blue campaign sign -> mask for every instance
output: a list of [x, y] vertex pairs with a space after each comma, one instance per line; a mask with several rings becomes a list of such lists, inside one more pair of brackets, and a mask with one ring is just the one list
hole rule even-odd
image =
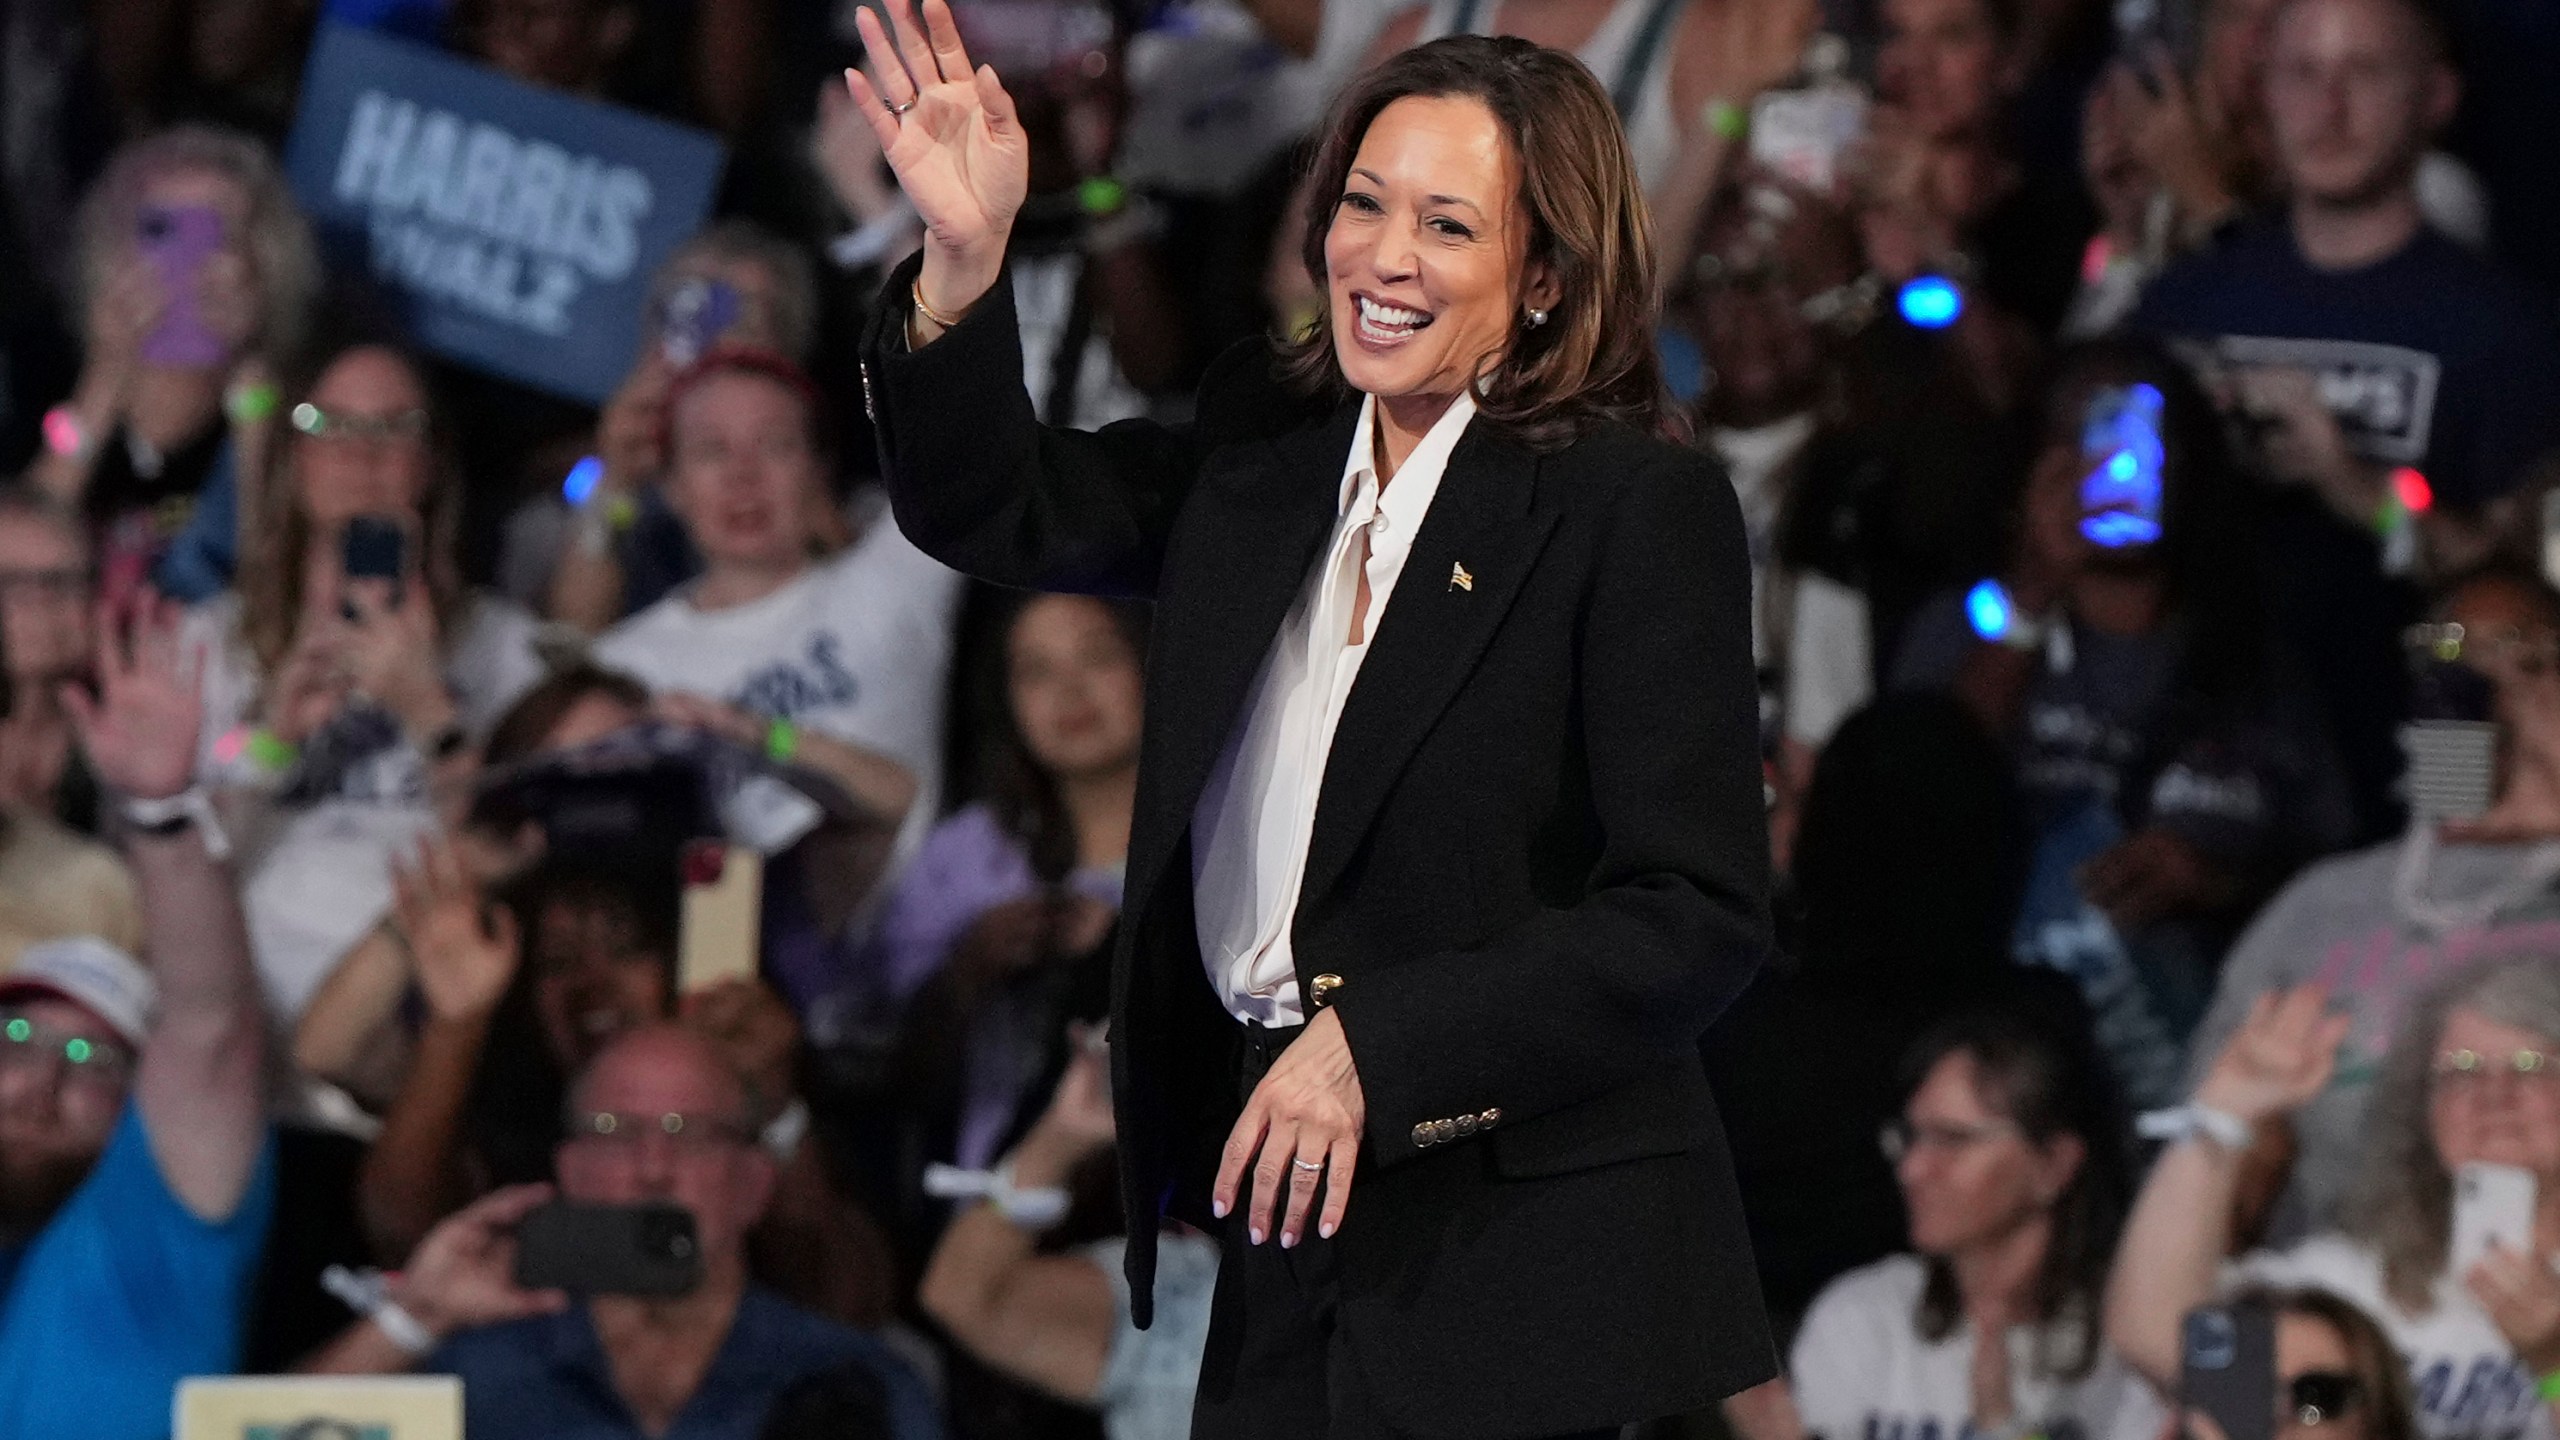
[[587, 100], [537, 89], [429, 48], [341, 25], [324, 27], [309, 62], [286, 162], [292, 187], [335, 259], [361, 265], [404, 309], [415, 341], [454, 360], [553, 392], [601, 404], [631, 366], [650, 273], [700, 225], [725, 159], [719, 142], [706, 133]]

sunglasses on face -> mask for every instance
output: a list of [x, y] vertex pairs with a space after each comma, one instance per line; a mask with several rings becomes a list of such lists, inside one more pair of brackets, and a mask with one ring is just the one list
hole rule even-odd
[[2361, 1398], [2362, 1383], [2350, 1373], [2328, 1371], [2307, 1371], [2290, 1378], [2282, 1384], [2282, 1416], [2303, 1427], [2317, 1427], [2340, 1418], [2354, 1409]]
[[422, 407], [382, 415], [370, 415], [349, 411], [331, 411], [307, 400], [294, 406], [289, 419], [295, 431], [314, 440], [331, 441], [411, 442], [422, 438], [427, 432], [430, 417]]

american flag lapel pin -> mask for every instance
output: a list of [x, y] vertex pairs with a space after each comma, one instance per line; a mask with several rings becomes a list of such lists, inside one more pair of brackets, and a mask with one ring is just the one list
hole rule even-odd
[[1454, 563], [1449, 584], [1450, 590], [1461, 590], [1472, 593], [1473, 577], [1462, 563]]

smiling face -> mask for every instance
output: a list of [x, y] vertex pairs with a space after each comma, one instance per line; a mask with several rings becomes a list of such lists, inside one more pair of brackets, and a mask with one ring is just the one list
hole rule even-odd
[[1012, 713], [1027, 749], [1042, 768], [1065, 780], [1109, 773], [1136, 764], [1142, 712], [1143, 678], [1137, 657], [1105, 605], [1084, 596], [1051, 595], [1027, 603], [1008, 637], [1007, 678]]
[[92, 659], [91, 607], [93, 587], [87, 539], [60, 518], [27, 509], [0, 511], [0, 634], [6, 634], [1, 648], [13, 679], [38, 684], [83, 671]]
[[[2436, 1048], [2438, 1068], [2429, 1092], [2429, 1123], [2434, 1146], [2447, 1172], [2472, 1162], [2520, 1167], [2536, 1172], [2545, 1188], [2560, 1182], [2560, 1066], [2545, 1061], [2524, 1072], [2514, 1063], [2519, 1051], [2560, 1059], [2560, 1040], [2488, 1018], [2474, 1009], [2456, 1008], [2448, 1014]], [[2481, 1059], [2473, 1069], [2455, 1069], [2444, 1064], [2444, 1058], [2466, 1051]]]
[[1531, 221], [1521, 204], [1518, 162], [1497, 118], [1480, 99], [1458, 96], [1406, 96], [1381, 109], [1361, 140], [1324, 241], [1331, 328], [1337, 362], [1351, 387], [1382, 398], [1453, 397], [1493, 365], [1509, 345], [1528, 307], [1554, 308], [1558, 288], [1546, 266], [1530, 262]]
[[[0, 1011], [9, 1024], [0, 1038], [0, 1239], [15, 1238], [42, 1223], [85, 1177], [103, 1151], [122, 1109], [134, 1056], [112, 1028], [84, 1006], [63, 999], [44, 997], [14, 1001]], [[75, 1048], [87, 1063], [74, 1063], [70, 1057]]]
[[790, 387], [768, 376], [733, 370], [707, 376], [683, 393], [672, 415], [670, 497], [711, 569], [790, 569], [804, 562], [811, 533], [809, 508], [823, 493], [807, 404]]
[[618, 1036], [664, 1018], [671, 1007], [669, 958], [643, 947], [639, 927], [631, 917], [603, 904], [556, 899], [543, 906], [534, 929], [531, 951], [532, 995], [536, 1014], [554, 1061], [566, 1072], [576, 1072]]

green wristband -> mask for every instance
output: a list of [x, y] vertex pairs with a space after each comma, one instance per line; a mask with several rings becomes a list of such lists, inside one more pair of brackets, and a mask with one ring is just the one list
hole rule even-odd
[[790, 763], [797, 754], [800, 740], [799, 728], [788, 719], [776, 718], [770, 722], [764, 742], [764, 752], [767, 758], [776, 763]]
[[1124, 183], [1110, 176], [1092, 176], [1081, 181], [1076, 189], [1080, 208], [1088, 217], [1101, 218], [1115, 214], [1124, 208], [1128, 201], [1128, 191]]
[[251, 383], [233, 386], [225, 394], [224, 405], [227, 416], [234, 423], [244, 425], [264, 420], [275, 414], [280, 404], [280, 393], [276, 385], [265, 383]]
[[251, 731], [244, 744], [244, 753], [255, 763], [267, 771], [281, 773], [292, 768], [299, 759], [299, 747], [262, 728]]
[[1749, 112], [1740, 105], [1728, 100], [1718, 99], [1708, 103], [1705, 109], [1705, 119], [1710, 132], [1727, 141], [1739, 140], [1748, 133], [1750, 122]]
[[2560, 1369], [2542, 1376], [2537, 1383], [2537, 1396], [2545, 1401], [2560, 1401]]

